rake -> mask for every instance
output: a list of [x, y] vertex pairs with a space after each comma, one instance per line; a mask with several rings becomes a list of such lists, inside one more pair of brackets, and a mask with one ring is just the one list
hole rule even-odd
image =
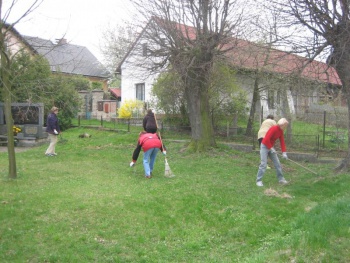
[[[316, 175], [319, 175], [317, 173], [306, 167], [300, 164], [299, 163], [288, 158], [287, 160], [299, 166], [312, 173]], [[278, 154], [281, 156], [283, 155]]]
[[[169, 164], [166, 157], [165, 158], [165, 171], [164, 176], [168, 178], [171, 178], [176, 176], [172, 173], [172, 172], [170, 168]], [[164, 146], [161, 136], [160, 132], [158, 131], [158, 135], [160, 139], [162, 146], [163, 150], [165, 149]], [[156, 120], [156, 115], [154, 114], [156, 124], [157, 128], [158, 129], [157, 118]]]

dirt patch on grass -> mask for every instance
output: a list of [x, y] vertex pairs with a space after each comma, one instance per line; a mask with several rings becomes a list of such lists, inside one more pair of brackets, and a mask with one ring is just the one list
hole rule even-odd
[[286, 193], [279, 194], [281, 193], [279, 193], [275, 190], [271, 188], [267, 189], [264, 192], [265, 195], [270, 196], [282, 198], [287, 198], [289, 199], [293, 197]]
[[[15, 147], [15, 151], [16, 153], [20, 152], [24, 152], [29, 150], [32, 148], [30, 147]], [[6, 146], [0, 146], [0, 152], [7, 152], [8, 150]]]

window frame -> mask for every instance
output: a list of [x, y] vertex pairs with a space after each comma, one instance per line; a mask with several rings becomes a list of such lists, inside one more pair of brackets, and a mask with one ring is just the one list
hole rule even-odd
[[145, 101], [145, 83], [136, 83], [135, 86], [135, 95], [136, 99], [141, 101]]

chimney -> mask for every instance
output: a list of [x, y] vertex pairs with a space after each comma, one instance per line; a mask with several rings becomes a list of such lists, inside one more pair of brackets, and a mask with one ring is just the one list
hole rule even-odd
[[56, 44], [58, 45], [62, 45], [67, 44], [67, 39], [63, 38], [59, 38], [61, 39], [56, 39]]

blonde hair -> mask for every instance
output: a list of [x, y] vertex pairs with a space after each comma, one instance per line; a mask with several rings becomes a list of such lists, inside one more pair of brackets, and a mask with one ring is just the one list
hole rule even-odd
[[285, 124], [289, 124], [289, 123], [286, 118], [282, 118], [276, 123], [280, 126], [281, 126]]
[[51, 108], [51, 112], [56, 112], [54, 111], [58, 110], [58, 108], [54, 106], [54, 107]]

